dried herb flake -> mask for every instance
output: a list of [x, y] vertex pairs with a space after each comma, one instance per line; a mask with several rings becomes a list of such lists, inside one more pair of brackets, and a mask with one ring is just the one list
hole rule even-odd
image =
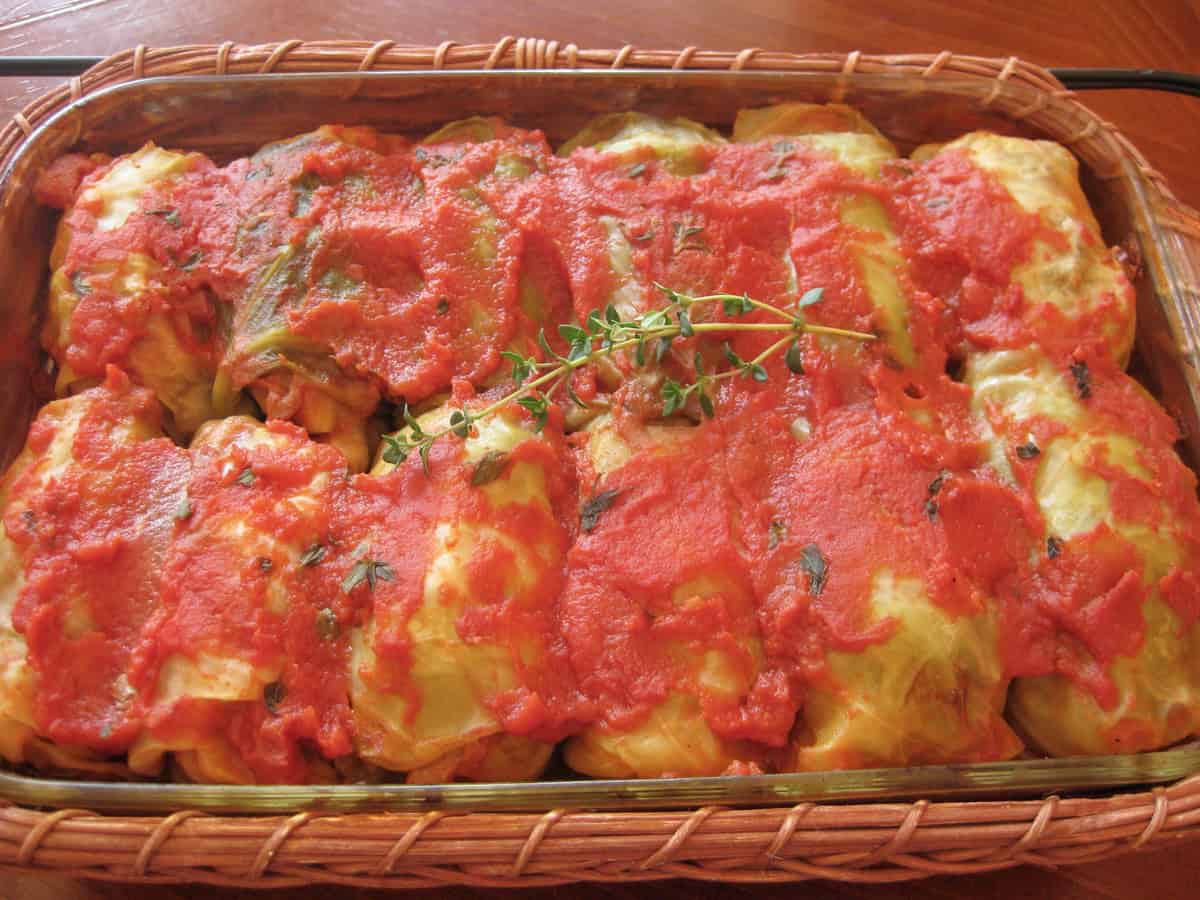
[[325, 557], [327, 553], [327, 549], [324, 545], [317, 543], [309, 547], [302, 555], [299, 561], [301, 565], [307, 567], [314, 566], [321, 562]]
[[580, 528], [583, 532], [588, 533], [594, 530], [599, 521], [600, 517], [611, 505], [620, 492], [619, 490], [608, 490], [597, 494], [585, 502], [581, 508]]
[[180, 215], [178, 210], [174, 208], [160, 208], [158, 209], [148, 210], [146, 214], [152, 216], [160, 217], [173, 228], [178, 228], [182, 226]]
[[1091, 386], [1090, 371], [1086, 362], [1082, 361], [1075, 361], [1070, 364], [1070, 369], [1071, 373], [1074, 378], [1077, 391], [1080, 398], [1086, 400], [1091, 396]]
[[772, 521], [769, 528], [768, 543], [768, 550], [774, 550], [785, 537], [787, 530], [786, 523], [777, 519]]
[[502, 475], [507, 465], [508, 455], [505, 451], [494, 450], [486, 453], [475, 465], [471, 480], [472, 486], [479, 487], [490, 483]]
[[377, 581], [395, 581], [395, 575], [392, 569], [384, 562], [377, 560], [361, 559], [356, 562], [342, 582], [341, 588], [344, 593], [349, 593], [366, 581], [369, 590], [374, 591]]
[[808, 576], [809, 591], [814, 596], [819, 596], [822, 592], [828, 577], [828, 563], [815, 543], [810, 543], [801, 550], [801, 565]]
[[286, 690], [281, 682], [276, 681], [268, 684], [264, 687], [263, 696], [266, 707], [272, 714], [276, 713], [286, 697]]
[[1023, 460], [1028, 460], [1036, 458], [1040, 455], [1040, 448], [1031, 440], [1026, 443], [1018, 446], [1015, 451], [1017, 456]]
[[677, 255], [686, 250], [696, 250], [706, 252], [708, 248], [702, 239], [697, 237], [705, 231], [702, 225], [690, 225], [684, 222], [678, 221], [672, 224], [674, 237], [673, 244], [673, 254]]
[[334, 640], [340, 635], [340, 624], [335, 613], [330, 608], [322, 608], [316, 615], [315, 624], [318, 635], [322, 640]]

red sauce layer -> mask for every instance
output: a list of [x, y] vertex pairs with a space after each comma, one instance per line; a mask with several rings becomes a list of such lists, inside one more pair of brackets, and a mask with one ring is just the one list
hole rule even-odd
[[[504, 374], [500, 352], [513, 345], [534, 353], [536, 332], [618, 301], [627, 316], [662, 306], [655, 281], [691, 293], [742, 292], [782, 307], [810, 288], [824, 289], [810, 321], [861, 330], [882, 329], [858, 249], [884, 238], [841, 221], [846, 203], [879, 202], [890, 212], [910, 266], [897, 275], [916, 361], [903, 366], [884, 339], [868, 345], [801, 337], [802, 377], [771, 358], [767, 383], [725, 379], [714, 393], [718, 412], [662, 444], [644, 426], [661, 412], [660, 379], [726, 368], [720, 339], [678, 339], [657, 371], [618, 358], [625, 385], [601, 369], [576, 375], [579, 395], [606, 400], [633, 456], [616, 471], [597, 476], [584, 433], [563, 437], [564, 404], [553, 409], [542, 438], [521, 443], [502, 463], [536, 467], [547, 484], [543, 500], [494, 507], [452, 438], [383, 476], [348, 475], [340, 456], [286, 423], [271, 420], [267, 444], [176, 447], [163, 438], [122, 438], [120, 427], [136, 421], [157, 432], [156, 402], [113, 368], [88, 400], [67, 467], [42, 484], [31, 470], [15, 480], [5, 524], [25, 563], [14, 626], [28, 641], [39, 730], [55, 740], [115, 755], [145, 730], [166, 739], [196, 725], [224, 735], [258, 781], [312, 779], [312, 762], [352, 752], [351, 675], [418, 708], [439, 698], [411, 676], [410, 620], [423, 604], [438, 522], [492, 529], [549, 560], [517, 598], [510, 585], [519, 558], [503, 541], [482, 541], [463, 572], [467, 602], [454, 627], [464, 643], [502, 648], [521, 684], [485, 699], [506, 732], [554, 741], [590, 725], [630, 729], [676, 691], [695, 696], [714, 734], [777, 748], [787, 743], [809, 687], [828, 684], [827, 656], [885, 644], [900, 626], [868, 604], [880, 577], [920, 581], [928, 601], [952, 621], [992, 612], [1006, 677], [1065, 673], [1108, 707], [1116, 700], [1110, 664], [1143, 645], [1142, 605], [1154, 589], [1188, 627], [1200, 619], [1196, 580], [1200, 538], [1184, 538], [1178, 564], [1151, 580], [1139, 549], [1108, 525], [1069, 539], [1050, 534], [1033, 497], [1038, 458], [1016, 452], [1026, 435], [1043, 448], [1064, 430], [1057, 422], [985, 416], [1006, 447], [1013, 483], [993, 471], [969, 389], [947, 374], [964, 350], [1036, 343], [1062, 371], [1087, 363], [1089, 429], [1136, 439], [1141, 478], [1097, 455], [1085, 464], [1106, 481], [1116, 522], [1200, 522], [1193, 475], [1174, 456], [1175, 426], [1101, 351], [1100, 320], [1032, 319], [1011, 275], [1047, 232], [993, 179], [954, 153], [868, 181], [821, 153], [769, 142], [698, 149], [699, 174], [679, 177], [651, 155], [617, 159], [588, 150], [555, 158], [541, 134], [489, 124], [478, 142], [456, 138], [420, 146], [362, 129], [326, 128], [220, 168], [203, 161], [146, 194], [122, 229], [99, 233], [94, 208], [71, 206], [65, 270], [87, 278], [71, 321], [67, 361], [84, 375], [126, 363], [152, 312], [167, 312], [195, 351], [239, 388], [303, 365], [304, 354], [333, 361], [326, 372], [414, 402], [452, 387], [459, 403]], [[273, 678], [263, 699], [161, 701], [159, 676], [172, 658], [209, 655], [245, 661]], [[67, 160], [47, 173], [40, 194], [62, 206], [108, 170], [102, 161]], [[159, 263], [147, 292], [118, 294], [111, 270], [134, 251]], [[372, 669], [351, 674], [349, 634], [373, 622]], [[29, 450], [44, 454], [62, 419], [47, 412], [31, 428]], [[778, 334], [740, 332], [730, 343], [745, 359], [761, 353]], [[709, 653], [740, 686], [730, 695], [703, 677]], [[723, 320], [715, 304], [695, 308], [694, 322]], [[757, 310], [738, 322], [771, 321]]]

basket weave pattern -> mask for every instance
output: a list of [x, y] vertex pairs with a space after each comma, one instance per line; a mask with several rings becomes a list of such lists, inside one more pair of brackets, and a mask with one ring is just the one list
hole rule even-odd
[[1043, 801], [834, 805], [801, 804], [791, 808], [734, 810], [710, 807], [680, 812], [591, 813], [553, 810], [544, 814], [448, 813], [328, 815], [301, 812], [289, 817], [228, 817], [183, 810], [164, 817], [116, 817], [69, 809], [46, 813], [10, 805], [0, 811], [0, 864], [47, 868], [78, 877], [150, 883], [197, 882], [234, 886], [277, 887], [327, 883], [372, 887], [424, 887], [446, 884], [481, 886], [543, 886], [578, 881], [637, 881], [679, 877], [728, 882], [778, 882], [820, 878], [863, 883], [901, 881], [937, 874], [978, 873], [1027, 864], [1054, 866], [1090, 861], [1153, 845], [1200, 835], [1200, 776], [1166, 788], [1103, 799], [1047, 799]]
[[[791, 808], [728, 809], [711, 807], [675, 812], [593, 813], [556, 809], [543, 814], [454, 813], [328, 814], [308, 812], [276, 817], [213, 816], [187, 809], [164, 816], [99, 815], [85, 810], [36, 811], [0, 801], [0, 866], [36, 867], [78, 877], [148, 883], [195, 882], [261, 888], [327, 883], [365, 887], [536, 886], [581, 881], [638, 881], [680, 877], [727, 882], [780, 882], [822, 878], [861, 883], [899, 881], [940, 874], [985, 872], [1027, 863], [1048, 866], [1078, 863], [1200, 835], [1200, 775], [1168, 787], [1104, 798], [840, 805], [804, 803]], [[985, 105], [996, 99], [1007, 81], [1035, 89], [1036, 101], [1007, 115], [1046, 127], [1080, 155], [1100, 177], [1119, 177], [1123, 161], [1131, 161], [1159, 193], [1160, 228], [1200, 260], [1200, 219], [1172, 196], [1163, 179], [1112, 125], [1086, 109], [1050, 73], [1014, 58], [990, 59], [955, 54], [879, 56], [860, 53], [799, 55], [748, 48], [737, 53], [701, 50], [586, 49], [556, 41], [507, 37], [494, 44], [405, 47], [391, 41], [197, 45], [155, 49], [140, 46], [116, 55], [33, 102], [0, 130], [0, 164], [7, 162], [39, 124], [75, 100], [105, 87], [149, 76], [462, 69], [626, 68], [763, 70], [831, 73], [848, 79], [854, 72], [992, 81]], [[1200, 297], [1192, 270], [1187, 281], [1193, 298]]]

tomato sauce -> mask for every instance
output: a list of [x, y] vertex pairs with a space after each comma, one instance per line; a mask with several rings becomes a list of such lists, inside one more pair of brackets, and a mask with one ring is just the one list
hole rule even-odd
[[[196, 724], [225, 736], [258, 781], [306, 781], [312, 758], [351, 754], [356, 736], [349, 679], [407, 699], [410, 718], [438, 694], [412, 677], [411, 618], [429, 602], [458, 606], [454, 629], [465, 644], [503, 647], [520, 685], [483, 698], [505, 731], [552, 742], [595, 724], [629, 730], [677, 692], [694, 696], [715, 735], [780, 748], [790, 740], [808, 688], [828, 682], [828, 656], [887, 644], [902, 624], [872, 607], [872, 594], [903, 582], [950, 621], [993, 618], [1005, 677], [1064, 673], [1108, 707], [1117, 699], [1109, 668], [1143, 644], [1142, 606], [1155, 590], [1188, 627], [1197, 621], [1197, 538], [1186, 538], [1169, 570], [1150, 579], [1140, 550], [1109, 525], [1059, 542], [1035, 502], [1037, 459], [1005, 447], [1011, 480], [989, 464], [987, 425], [1046, 444], [1067, 432], [1061, 422], [982, 419], [952, 372], [965, 351], [1036, 344], [1065, 373], [1085, 363], [1090, 422], [1138, 442], [1138, 478], [1098, 453], [1085, 466], [1106, 480], [1116, 523], [1200, 522], [1193, 475], [1174, 456], [1175, 426], [1105, 355], [1106, 307], [1070, 322], [1054, 309], [1032, 309], [1012, 278], [1037, 243], [1062, 243], [991, 178], [954, 152], [868, 180], [819, 151], [768, 143], [699, 148], [697, 174], [677, 176], [649, 153], [618, 159], [586, 149], [559, 159], [540, 133], [493, 126], [489, 139], [416, 145], [361, 129], [326, 128], [220, 168], [201, 162], [145, 193], [122, 229], [99, 232], [94, 208], [70, 208], [66, 270], [87, 279], [72, 317], [67, 361], [86, 374], [125, 362], [155, 312], [186, 319], [194, 351], [240, 388], [303, 369], [305, 355], [333, 361], [321, 372], [415, 403], [450, 389], [454, 403], [479, 408], [508, 371], [501, 350], [534, 351], [538, 327], [562, 350], [555, 325], [616, 303], [627, 318], [665, 305], [656, 282], [693, 294], [740, 293], [785, 308], [810, 288], [824, 293], [804, 314], [814, 323], [880, 333], [887, 327], [863, 259], [894, 238], [846, 222], [852, 204], [881, 204], [907, 264], [893, 272], [914, 357], [906, 364], [885, 338], [867, 344], [799, 335], [800, 376], [776, 355], [764, 361], [768, 381], [722, 377], [711, 390], [717, 416], [681, 427], [679, 440], [659, 444], [644, 426], [661, 413], [660, 380], [729, 371], [720, 335], [677, 339], [659, 368], [614, 359], [626, 383], [597, 368], [575, 374], [578, 395], [605, 404], [635, 450], [626, 464], [600, 478], [589, 456], [589, 434], [563, 435], [567, 400], [559, 396], [541, 437], [518, 444], [502, 464], [535, 468], [546, 485], [540, 498], [494, 506], [453, 437], [433, 444], [426, 472], [417, 454], [385, 475], [349, 475], [339, 454], [282, 421], [268, 421], [266, 444], [180, 449], [164, 439], [117, 440], [114, 423], [154, 415], [153, 398], [111, 367], [75, 438], [73, 465], [22, 495], [29, 517], [10, 506], [4, 525], [24, 556], [26, 581], [13, 617], [38, 675], [38, 726], [52, 739], [119, 754], [144, 730], [164, 737]], [[204, 654], [246, 662], [274, 678], [261, 699], [157, 701], [167, 660]], [[426, 581], [446, 525], [497, 531], [538, 559], [532, 567], [504, 540], [482, 540], [461, 573], [465, 588], [427, 597]], [[103, 160], [72, 160], [52, 168], [39, 190], [47, 201], [63, 206], [108, 170]], [[145, 292], [119, 293], [111, 268], [133, 252], [158, 263]], [[729, 349], [750, 360], [779, 339], [779, 332], [736, 332]], [[351, 634], [368, 626], [375, 664], [351, 673]], [[692, 307], [695, 324], [733, 320], [715, 303]], [[39, 418], [28, 447], [44, 452], [57, 426]], [[86, 609], [91, 626], [78, 636], [76, 608]], [[737, 323], [774, 321], [755, 309]]]

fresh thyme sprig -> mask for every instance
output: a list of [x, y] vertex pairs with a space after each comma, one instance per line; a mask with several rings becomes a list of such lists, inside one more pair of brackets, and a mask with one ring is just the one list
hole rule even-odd
[[[460, 408], [451, 412], [446, 429], [426, 433], [405, 405], [401, 412], [408, 429], [384, 436], [383, 461], [397, 466], [416, 450], [427, 473], [429, 452], [434, 442], [450, 433], [465, 439], [475, 424], [514, 402], [532, 414], [539, 432], [547, 421], [551, 397], [564, 384], [571, 400], [580, 407], [588, 406], [571, 389], [573, 371], [618, 351], [631, 350], [639, 367], [651, 358], [658, 363], [667, 355], [675, 339], [710, 333], [749, 332], [775, 332], [784, 335], [751, 360], [742, 360], [726, 341], [723, 351], [732, 368], [721, 372], [705, 373], [699, 352], [695, 356], [696, 381], [686, 386], [667, 378], [661, 391], [666, 417], [684, 407], [694, 393], [705, 416], [715, 415], [710, 387], [719, 380], [743, 376], [762, 382], [769, 378], [763, 362], [786, 347], [785, 362], [793, 373], [803, 373], [798, 341], [801, 334], [811, 333], [865, 341], [875, 340], [874, 334], [808, 323], [803, 310], [822, 300], [823, 288], [808, 290], [789, 310], [743, 295], [723, 293], [694, 296], [654, 283], [667, 299], [666, 307], [624, 320], [614, 306], [591, 311], [582, 324], [561, 324], [558, 331], [569, 347], [565, 355], [555, 351], [541, 330], [537, 340], [547, 359], [543, 361], [510, 350], [501, 355], [512, 363], [511, 375], [516, 389], [478, 412]], [[740, 317], [757, 309], [769, 313], [779, 322], [693, 322], [691, 310], [697, 305], [719, 303], [727, 316]]]

